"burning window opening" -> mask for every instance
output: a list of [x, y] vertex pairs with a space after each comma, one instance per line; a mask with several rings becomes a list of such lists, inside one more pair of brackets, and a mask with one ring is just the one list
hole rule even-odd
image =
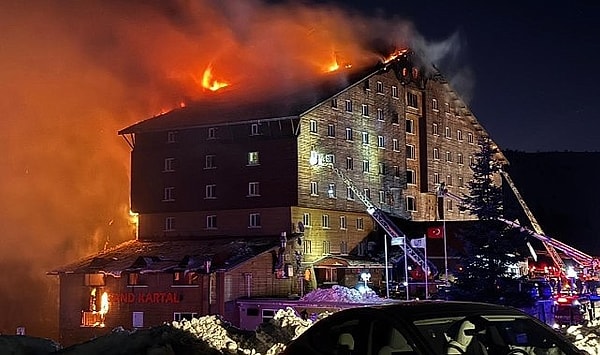
[[202, 83], [201, 83], [203, 88], [213, 91], [216, 91], [222, 88], [226, 87], [230, 85], [228, 82], [223, 81], [219, 81], [213, 78], [212, 69], [213, 71], [212, 64], [209, 64], [205, 70], [202, 77]]
[[[82, 327], [105, 327], [105, 317], [109, 310], [108, 292], [102, 292], [102, 289], [98, 287], [93, 287], [90, 292], [89, 303], [89, 307], [88, 311], [82, 311], [82, 315], [81, 324]], [[99, 298], [100, 291], [102, 293]]]

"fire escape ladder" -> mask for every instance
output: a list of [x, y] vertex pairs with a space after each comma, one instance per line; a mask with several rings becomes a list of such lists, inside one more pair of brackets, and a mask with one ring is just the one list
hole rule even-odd
[[379, 225], [392, 239], [399, 238], [403, 238], [404, 242], [400, 245], [406, 255], [407, 255], [424, 270], [431, 272], [431, 275], [435, 276], [438, 272], [437, 267], [430, 260], [426, 260], [420, 252], [411, 247], [409, 242], [405, 235], [385, 213], [372, 203], [368, 197], [359, 189], [354, 184], [342, 171], [331, 163], [323, 163], [323, 165], [330, 167], [362, 203], [367, 207], [367, 211]]

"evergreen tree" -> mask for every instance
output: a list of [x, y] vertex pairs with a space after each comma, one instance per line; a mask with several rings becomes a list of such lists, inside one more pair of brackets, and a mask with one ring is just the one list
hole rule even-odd
[[483, 138], [479, 140], [480, 150], [475, 156], [475, 162], [471, 167], [473, 171], [473, 180], [468, 183], [469, 195], [465, 197], [465, 205], [471, 214], [477, 216], [478, 221], [473, 223], [461, 233], [465, 246], [465, 252], [461, 260], [461, 268], [456, 275], [456, 279], [450, 292], [451, 296], [456, 299], [510, 304], [516, 306], [525, 306], [533, 301], [531, 296], [519, 291], [518, 284], [509, 271], [510, 267], [514, 267], [522, 258], [519, 251], [523, 249], [523, 239], [518, 230], [511, 229], [504, 223], [497, 219], [503, 217], [503, 198], [502, 189], [499, 183], [502, 164], [497, 158], [499, 151], [489, 138]]

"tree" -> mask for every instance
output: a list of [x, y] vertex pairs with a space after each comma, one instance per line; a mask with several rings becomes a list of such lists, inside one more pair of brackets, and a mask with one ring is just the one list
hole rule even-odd
[[480, 150], [475, 156], [475, 161], [471, 168], [473, 172], [473, 179], [468, 183], [469, 195], [465, 196], [464, 206], [468, 206], [469, 212], [477, 217], [479, 221], [472, 223], [460, 233], [465, 246], [464, 254], [461, 259], [461, 267], [456, 274], [456, 278], [450, 290], [450, 294], [454, 299], [470, 300], [509, 304], [515, 306], [525, 306], [533, 301], [530, 295], [520, 292], [518, 284], [510, 270], [515, 267], [522, 259], [520, 251], [524, 248], [523, 238], [520, 231], [511, 228], [499, 220], [503, 215], [503, 200], [502, 189], [499, 183], [502, 164], [498, 158], [499, 150], [488, 137], [479, 140]]

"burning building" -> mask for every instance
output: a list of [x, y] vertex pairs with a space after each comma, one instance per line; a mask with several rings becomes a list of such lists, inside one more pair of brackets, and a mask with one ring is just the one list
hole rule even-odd
[[218, 313], [236, 324], [240, 314], [235, 301], [242, 297], [286, 297], [333, 284], [353, 285], [362, 271], [370, 270], [375, 281], [381, 280], [383, 265], [367, 257], [371, 247], [369, 236], [379, 229], [365, 202], [371, 203], [399, 223], [410, 224], [439, 220], [462, 221], [475, 218], [459, 209], [454, 200], [438, 198], [437, 190], [441, 182], [456, 193], [465, 192], [479, 138], [489, 135], [442, 75], [407, 49], [366, 69], [345, 64], [337, 65], [315, 85], [302, 86], [252, 100], [229, 97], [226, 90], [234, 88], [226, 80], [216, 81], [210, 65], [201, 81], [218, 95], [136, 123], [119, 131], [131, 148], [131, 209], [140, 216], [137, 239], [55, 271], [60, 276], [60, 341], [65, 344], [86, 339], [119, 325], [128, 328], [145, 327], [190, 316]]

